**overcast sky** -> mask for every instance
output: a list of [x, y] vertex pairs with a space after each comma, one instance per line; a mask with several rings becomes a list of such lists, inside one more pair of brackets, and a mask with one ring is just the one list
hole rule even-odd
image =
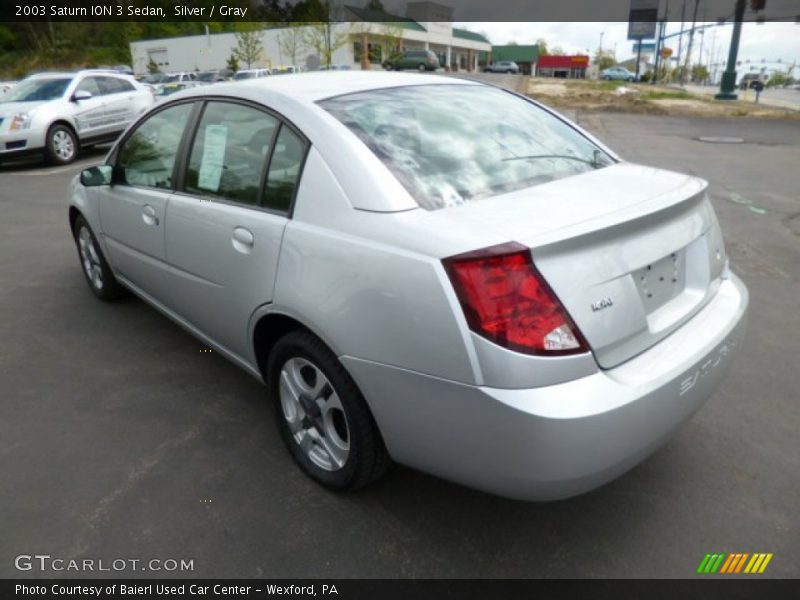
[[[487, 34], [492, 43], [505, 44], [513, 41], [522, 44], [531, 44], [543, 37], [551, 48], [559, 46], [569, 53], [595, 53], [600, 43], [600, 33], [603, 32], [603, 49], [612, 49], [616, 46], [618, 61], [633, 57], [632, 42], [626, 40], [628, 23], [615, 22], [611, 23], [580, 22], [558, 23], [526, 23], [472, 22], [456, 25]], [[739, 55], [739, 60], [750, 60], [751, 64], [760, 63], [763, 58], [771, 62], [779, 59], [788, 64], [796, 61], [800, 73], [800, 24], [771, 22], [763, 24], [747, 23], [743, 24]], [[718, 62], [726, 59], [733, 25], [727, 24], [705, 30], [703, 46], [703, 62], [709, 62], [712, 48]], [[703, 36], [695, 35], [693, 57], [695, 62], [699, 61], [700, 43]], [[667, 35], [680, 31], [680, 22], [668, 24]], [[666, 41], [667, 45], [678, 51], [678, 40], [677, 36]], [[683, 41], [685, 51], [688, 38], [686, 34]]]

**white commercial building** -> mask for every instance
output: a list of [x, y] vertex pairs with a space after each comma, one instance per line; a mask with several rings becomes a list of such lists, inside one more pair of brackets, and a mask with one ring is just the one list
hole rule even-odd
[[[441, 66], [453, 71], [475, 71], [491, 50], [491, 44], [482, 34], [452, 27], [452, 9], [432, 2], [408, 2], [406, 18], [390, 21], [379, 21], [384, 14], [357, 7], [344, 6], [344, 22], [330, 24], [329, 32], [320, 31], [326, 25], [289, 27], [264, 29], [257, 32], [261, 42], [261, 56], [251, 64], [251, 68], [294, 66], [312, 70], [327, 62], [313, 41], [326, 35], [332, 42], [331, 64], [355, 69], [364, 68], [381, 68], [381, 63], [399, 50], [424, 49], [436, 52]], [[146, 74], [151, 60], [163, 72], [192, 71], [224, 68], [229, 58], [237, 48], [238, 39], [235, 33], [223, 33], [137, 41], [130, 43], [133, 70], [137, 74]], [[240, 68], [246, 67], [240, 59]]]

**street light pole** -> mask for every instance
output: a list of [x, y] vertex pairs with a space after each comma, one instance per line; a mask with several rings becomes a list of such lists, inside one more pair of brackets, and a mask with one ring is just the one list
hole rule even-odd
[[598, 54], [600, 58], [602, 57], [603, 47], [602, 45], [604, 33], [602, 30], [600, 33], [599, 50]]
[[745, 10], [745, 0], [736, 0], [734, 21], [734, 25], [731, 40], [726, 68], [722, 76], [720, 86], [720, 92], [714, 96], [716, 100], [737, 100], [737, 94], [735, 93], [736, 83], [736, 63], [743, 19]]

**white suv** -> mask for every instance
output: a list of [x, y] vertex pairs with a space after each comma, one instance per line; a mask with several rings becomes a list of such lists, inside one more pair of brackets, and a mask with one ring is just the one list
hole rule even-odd
[[65, 164], [72, 162], [77, 156], [79, 148], [115, 140], [129, 124], [154, 102], [153, 93], [129, 76], [109, 71], [88, 70], [75, 73], [44, 73], [30, 76], [2, 95], [0, 103], [0, 160], [13, 156], [41, 153], [50, 163]]

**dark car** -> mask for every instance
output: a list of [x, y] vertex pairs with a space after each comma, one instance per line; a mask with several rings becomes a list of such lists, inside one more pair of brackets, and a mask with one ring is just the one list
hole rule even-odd
[[215, 83], [232, 79], [234, 73], [228, 69], [217, 69], [215, 70], [211, 70], [200, 72], [197, 76], [197, 81], [209, 84]]
[[433, 71], [440, 67], [440, 63], [435, 53], [429, 50], [409, 50], [400, 55], [384, 62], [383, 67], [387, 70], [394, 70], [415, 69], [421, 71]]

